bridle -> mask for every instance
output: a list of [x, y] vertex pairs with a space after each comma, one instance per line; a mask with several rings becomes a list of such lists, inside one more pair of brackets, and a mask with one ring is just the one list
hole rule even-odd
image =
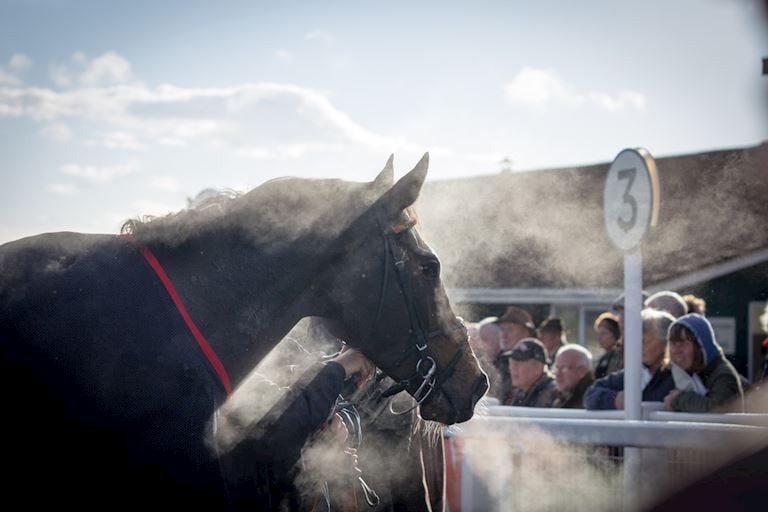
[[[376, 331], [383, 309], [388, 282], [390, 278], [390, 265], [394, 268], [395, 274], [407, 308], [410, 324], [410, 331], [415, 338], [414, 344], [407, 347], [403, 354], [393, 365], [398, 368], [410, 355], [411, 349], [415, 348], [418, 358], [414, 372], [411, 376], [396, 383], [382, 393], [383, 398], [392, 396], [404, 390], [413, 383], [419, 382], [417, 389], [412, 395], [416, 402], [411, 408], [403, 411], [394, 411], [390, 405], [391, 412], [395, 414], [405, 414], [413, 410], [426, 400], [433, 390], [438, 389], [453, 373], [458, 362], [463, 354], [463, 349], [460, 347], [443, 370], [439, 372], [435, 360], [427, 354], [428, 343], [430, 339], [448, 333], [439, 328], [428, 331], [428, 325], [420, 316], [414, 300], [411, 282], [405, 269], [406, 251], [402, 251], [399, 255], [395, 254], [393, 238], [398, 236], [411, 229], [415, 224], [415, 220], [410, 220], [406, 223], [386, 227], [379, 223], [383, 239], [384, 249], [383, 277], [380, 298], [375, 319], [372, 326], [372, 332]], [[465, 329], [463, 324], [457, 317], [454, 329]]]

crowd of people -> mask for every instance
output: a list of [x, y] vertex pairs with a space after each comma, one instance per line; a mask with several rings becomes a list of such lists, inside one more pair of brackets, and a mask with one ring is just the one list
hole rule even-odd
[[[624, 409], [624, 300], [620, 295], [609, 310], [599, 315], [594, 322], [595, 335], [602, 352], [597, 358], [585, 346], [567, 342], [565, 323], [561, 318], [548, 317], [537, 328], [530, 313], [522, 308], [510, 305], [501, 317], [490, 317], [468, 325], [471, 345], [491, 383], [489, 394], [503, 405], [556, 408], [580, 408], [594, 410]], [[745, 412], [745, 392], [754, 386], [743, 376], [739, 374], [725, 355], [706, 316], [705, 300], [692, 295], [682, 296], [673, 291], [662, 291], [649, 296], [643, 294], [642, 327], [642, 402], [660, 402], [665, 410], [683, 412]]]

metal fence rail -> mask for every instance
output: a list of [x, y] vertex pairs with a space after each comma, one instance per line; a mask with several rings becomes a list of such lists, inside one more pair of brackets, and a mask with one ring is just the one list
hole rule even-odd
[[[685, 413], [664, 411], [660, 402], [642, 402], [642, 416], [643, 420], [660, 421], [676, 421], [750, 425], [768, 427], [768, 414], [750, 413], [729, 413], [723, 414], [701, 413]], [[478, 410], [478, 416], [507, 417], [560, 418], [581, 419], [624, 419], [624, 411], [616, 410], [555, 409], [490, 405], [483, 405]]]
[[577, 445], [612, 445], [643, 448], [673, 448], [706, 449], [716, 446], [720, 449], [741, 450], [768, 440], [768, 428], [758, 426], [715, 423], [687, 422], [637, 421], [613, 419], [591, 419], [516, 417], [489, 417], [476, 417], [463, 425], [457, 430], [447, 432], [449, 436], [459, 435], [463, 438], [498, 439], [510, 439], [523, 429], [535, 428], [546, 433], [556, 440]]
[[479, 510], [499, 511], [580, 510], [638, 510], [664, 492], [701, 474], [726, 458], [768, 445], [768, 414], [692, 414], [662, 412], [655, 406], [646, 407], [641, 421], [624, 421], [622, 411], [597, 411], [542, 409], [501, 406], [490, 406], [480, 415], [459, 426], [446, 429], [446, 437], [453, 448], [451, 452], [460, 482], [449, 483], [460, 488], [449, 505], [451, 512]]

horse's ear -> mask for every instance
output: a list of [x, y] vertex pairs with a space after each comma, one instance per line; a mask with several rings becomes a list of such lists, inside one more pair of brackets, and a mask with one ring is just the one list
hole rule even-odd
[[382, 193], [392, 187], [394, 179], [393, 160], [395, 154], [391, 154], [382, 170], [372, 183], [373, 189], [379, 191]]
[[390, 217], [394, 217], [406, 208], [414, 204], [419, 194], [426, 177], [429, 161], [429, 154], [425, 153], [421, 159], [412, 170], [403, 177], [383, 195], [379, 202], [384, 214]]

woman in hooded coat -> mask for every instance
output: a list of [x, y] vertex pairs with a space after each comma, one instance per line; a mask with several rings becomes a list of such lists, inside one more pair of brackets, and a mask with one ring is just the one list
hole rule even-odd
[[664, 399], [665, 410], [684, 412], [706, 412], [723, 409], [736, 412], [744, 412], [744, 396], [739, 376], [735, 369], [724, 356], [722, 349], [717, 342], [711, 325], [705, 317], [695, 313], [691, 313], [678, 318], [669, 328], [668, 338], [676, 387]]

